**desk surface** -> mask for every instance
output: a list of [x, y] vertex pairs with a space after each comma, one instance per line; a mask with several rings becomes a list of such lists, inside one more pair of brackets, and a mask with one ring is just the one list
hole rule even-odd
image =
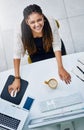
[[[28, 80], [29, 84], [29, 85], [21, 103], [20, 106], [21, 107], [23, 106], [25, 99], [26, 101], [27, 96], [33, 97], [35, 100], [35, 101], [30, 112], [30, 118], [39, 116], [40, 112], [38, 107], [37, 105], [40, 100], [50, 99], [51, 97], [54, 98], [54, 97], [67, 96], [76, 92], [80, 92], [84, 99], [84, 82], [77, 78], [72, 72], [73, 67], [76, 66], [77, 62], [77, 59], [83, 56], [84, 56], [84, 52], [80, 52], [82, 53], [77, 53], [64, 56], [63, 57], [63, 64], [66, 70], [70, 73], [72, 78], [71, 79], [71, 83], [68, 85], [64, 83], [66, 82], [61, 81], [59, 77], [57, 67], [57, 63], [55, 58], [53, 58], [46, 60], [30, 64], [22, 66], [21, 67], [21, 77], [25, 79], [26, 80]], [[3, 72], [0, 73], [0, 94], [6, 81], [8, 76], [11, 74], [14, 74], [13, 69]], [[57, 89], [52, 89], [50, 88], [45, 84], [44, 83], [45, 80], [49, 80], [51, 78], [56, 78], [58, 82], [58, 86]]]

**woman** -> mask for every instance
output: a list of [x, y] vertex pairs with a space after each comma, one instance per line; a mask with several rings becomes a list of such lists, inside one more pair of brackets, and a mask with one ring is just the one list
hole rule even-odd
[[20, 61], [22, 54], [24, 57], [24, 55], [27, 51], [32, 61], [33, 62], [45, 59], [50, 58], [55, 56], [57, 60], [58, 67], [58, 71], [60, 78], [66, 82], [67, 84], [70, 83], [71, 79], [71, 77], [69, 73], [65, 70], [62, 63], [61, 54], [61, 43], [60, 39], [56, 25], [55, 20], [53, 19], [48, 20], [42, 12], [41, 8], [37, 5], [33, 4], [26, 7], [23, 12], [24, 18], [21, 24], [21, 33], [22, 34], [18, 33], [17, 40], [15, 48], [14, 58], [14, 62], [15, 78], [14, 82], [9, 86], [9, 92], [10, 94], [12, 90], [20, 90]]

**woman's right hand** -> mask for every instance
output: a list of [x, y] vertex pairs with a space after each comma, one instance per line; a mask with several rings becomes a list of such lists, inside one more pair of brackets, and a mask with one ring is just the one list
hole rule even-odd
[[20, 90], [20, 79], [15, 79], [11, 85], [9, 85], [8, 90], [8, 91], [11, 95], [11, 93], [13, 89], [15, 93], [16, 89], [18, 93]]

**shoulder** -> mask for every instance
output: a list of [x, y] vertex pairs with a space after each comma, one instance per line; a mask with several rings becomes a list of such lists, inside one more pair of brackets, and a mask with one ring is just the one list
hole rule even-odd
[[55, 31], [53, 30], [57, 28], [56, 19], [51, 16], [47, 16], [47, 18], [51, 27], [52, 31]]
[[55, 22], [55, 18], [54, 18], [51, 16], [47, 16], [48, 21], [51, 23]]
[[17, 48], [18, 52], [20, 50], [24, 50], [23, 43], [22, 42], [22, 38], [21, 27], [19, 23], [17, 26], [16, 24], [16, 27], [14, 29], [14, 46], [16, 50]]

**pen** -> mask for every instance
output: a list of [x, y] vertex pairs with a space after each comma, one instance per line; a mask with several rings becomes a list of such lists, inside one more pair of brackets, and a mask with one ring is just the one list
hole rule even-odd
[[84, 63], [79, 60], [77, 61], [80, 62], [83, 66], [84, 64]]
[[76, 76], [78, 78], [82, 81], [84, 82], [84, 80], [77, 75], [74, 71], [72, 71]]
[[78, 78], [82, 81], [84, 82], [84, 80], [79, 77], [79, 76], [75, 74], [77, 78]]
[[77, 67], [84, 75], [84, 71], [78, 66]]

